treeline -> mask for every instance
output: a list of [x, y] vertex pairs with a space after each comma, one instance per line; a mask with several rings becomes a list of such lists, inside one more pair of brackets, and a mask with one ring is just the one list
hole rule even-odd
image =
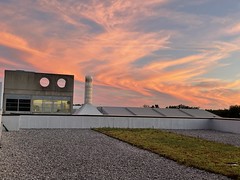
[[199, 107], [187, 106], [188, 105], [179, 104], [181, 105], [173, 106], [169, 106], [165, 108], [178, 109], [199, 109]]
[[236, 118], [240, 118], [240, 105], [232, 105], [228, 108], [230, 109], [217, 109], [219, 110], [205, 109], [208, 111], [222, 117]]
[[[194, 107], [181, 104], [179, 105], [169, 106], [165, 108], [178, 109], [199, 109], [199, 107]], [[143, 105], [144, 108], [159, 108], [159, 105], [157, 104], [153, 105]]]

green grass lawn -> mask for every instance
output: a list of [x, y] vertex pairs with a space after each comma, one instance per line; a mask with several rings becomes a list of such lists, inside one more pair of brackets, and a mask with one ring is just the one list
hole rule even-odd
[[231, 178], [240, 179], [240, 148], [229, 145], [213, 142], [205, 140], [198, 138], [190, 137], [169, 132], [152, 129], [124, 129], [102, 128], [94, 129], [94, 130], [115, 138], [119, 139], [137, 147], [148, 150], [155, 153], [159, 154], [159, 155], [173, 160], [185, 165], [194, 167], [205, 170], [211, 172], [222, 174]]

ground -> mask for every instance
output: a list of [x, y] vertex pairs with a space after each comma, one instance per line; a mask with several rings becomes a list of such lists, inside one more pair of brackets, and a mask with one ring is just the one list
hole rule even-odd
[[0, 150], [0, 177], [3, 179], [137, 179], [198, 179], [229, 179], [223, 176], [206, 172], [193, 168], [180, 165], [173, 161], [159, 156], [155, 154], [135, 147], [91, 130], [69, 129], [43, 129], [39, 130], [22, 130], [14, 132], [3, 132], [2, 137], [2, 147]]

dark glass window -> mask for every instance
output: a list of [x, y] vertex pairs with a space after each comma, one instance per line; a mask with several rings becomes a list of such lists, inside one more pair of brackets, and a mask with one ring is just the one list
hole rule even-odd
[[27, 99], [19, 99], [19, 111], [30, 111], [31, 105], [31, 100]]
[[30, 111], [31, 107], [31, 100], [29, 99], [6, 99], [6, 111]]
[[6, 111], [18, 111], [18, 99], [6, 99]]

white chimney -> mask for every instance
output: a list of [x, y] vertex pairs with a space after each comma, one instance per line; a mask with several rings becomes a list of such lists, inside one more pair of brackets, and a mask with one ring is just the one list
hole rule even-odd
[[85, 79], [85, 100], [84, 104], [92, 104], [92, 81], [94, 79], [90, 76], [86, 76]]
[[102, 114], [96, 107], [92, 105], [92, 84], [93, 78], [90, 76], [86, 76], [85, 79], [85, 95], [84, 99], [85, 97], [84, 105], [79, 109], [74, 112], [73, 115], [102, 115]]

